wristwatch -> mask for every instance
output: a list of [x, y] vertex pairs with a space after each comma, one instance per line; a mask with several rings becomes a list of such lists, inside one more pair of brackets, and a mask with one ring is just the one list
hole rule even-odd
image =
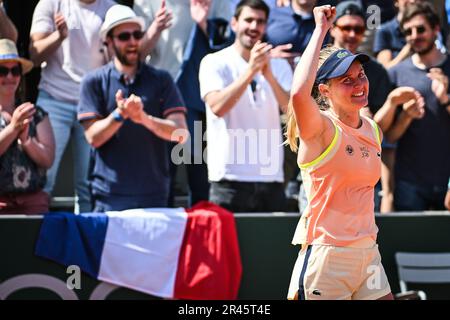
[[113, 119], [117, 122], [124, 122], [125, 119], [122, 116], [117, 110], [114, 110], [112, 113]]

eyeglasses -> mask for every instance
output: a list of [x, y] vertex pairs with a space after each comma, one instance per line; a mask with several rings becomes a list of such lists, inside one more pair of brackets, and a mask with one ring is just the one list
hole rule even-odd
[[360, 35], [364, 34], [365, 30], [365, 27], [363, 26], [342, 26], [336, 25], [340, 30], [346, 33], [350, 33], [353, 30], [355, 34]]
[[417, 34], [423, 34], [426, 30], [425, 26], [421, 25], [420, 26], [409, 28], [404, 30], [403, 32], [405, 36], [411, 36], [412, 34], [412, 30], [415, 29]]
[[22, 69], [20, 65], [19, 66], [15, 66], [11, 68], [3, 67], [5, 66], [0, 66], [0, 77], [7, 77], [10, 72], [12, 74], [12, 76], [17, 77], [21, 75], [22, 73]]
[[112, 36], [122, 41], [129, 41], [132, 36], [135, 40], [139, 40], [143, 38], [144, 34], [142, 31], [135, 30], [137, 31], [129, 32], [124, 32], [117, 34], [119, 35]]

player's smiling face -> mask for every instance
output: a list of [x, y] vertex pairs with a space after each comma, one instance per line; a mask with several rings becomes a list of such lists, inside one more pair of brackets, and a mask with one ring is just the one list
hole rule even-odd
[[358, 110], [364, 107], [368, 104], [369, 84], [368, 80], [364, 72], [364, 69], [359, 61], [354, 61], [348, 70], [343, 76], [329, 80], [328, 84], [320, 85], [322, 94], [328, 97], [330, 104], [334, 106], [335, 108], [352, 109], [348, 111]]

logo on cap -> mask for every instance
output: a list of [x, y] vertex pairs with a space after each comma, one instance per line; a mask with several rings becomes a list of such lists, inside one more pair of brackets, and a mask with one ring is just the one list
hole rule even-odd
[[349, 54], [348, 53], [347, 51], [340, 51], [342, 52], [338, 52], [336, 56], [340, 59], [345, 57]]

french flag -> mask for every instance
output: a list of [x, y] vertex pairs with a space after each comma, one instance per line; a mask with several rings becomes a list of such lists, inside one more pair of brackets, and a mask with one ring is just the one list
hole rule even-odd
[[99, 280], [164, 298], [187, 299], [218, 299], [223, 300], [236, 299], [242, 274], [242, 268], [234, 218], [231, 212], [209, 202], [201, 202], [189, 209], [173, 208], [132, 209], [114, 212], [75, 215], [71, 213], [51, 213], [44, 216], [35, 252], [38, 256], [53, 260], [66, 266], [75, 265], [91, 276]]

